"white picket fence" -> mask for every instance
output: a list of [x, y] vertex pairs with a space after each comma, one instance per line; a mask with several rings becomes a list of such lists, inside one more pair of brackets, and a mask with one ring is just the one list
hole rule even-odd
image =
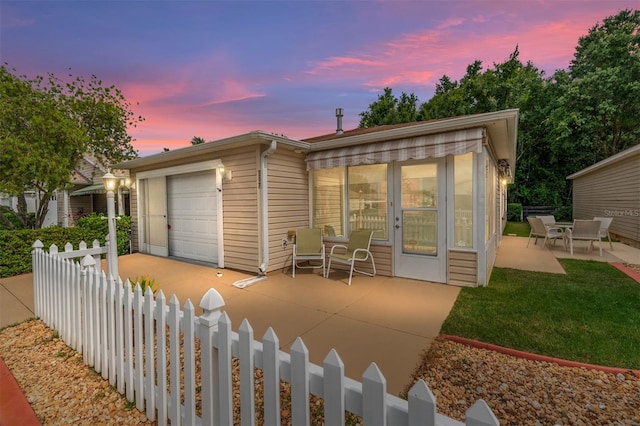
[[[262, 342], [254, 340], [252, 327], [245, 318], [237, 333], [232, 331], [231, 319], [220, 309], [226, 304], [216, 289], [210, 289], [199, 302], [204, 314], [196, 318], [193, 304], [187, 299], [182, 311], [175, 295], [167, 303], [162, 290], [155, 297], [149, 288], [144, 294], [138, 284], [132, 292], [129, 281], [113, 280], [97, 269], [95, 260], [86, 248], [77, 251], [65, 250], [66, 256], [60, 256], [54, 246], [46, 253], [41, 242], [36, 240], [32, 254], [36, 313], [47, 325], [56, 330], [68, 345], [83, 355], [84, 360], [149, 418], [159, 424], [186, 425], [255, 425], [257, 416], [267, 425], [281, 424], [280, 381], [290, 383], [292, 425], [311, 425], [310, 394], [323, 398], [324, 425], [344, 425], [346, 410], [361, 417], [365, 425], [463, 425], [463, 423], [437, 413], [435, 396], [421, 379], [409, 390], [408, 401], [386, 393], [386, 380], [374, 362], [364, 373], [361, 382], [345, 377], [343, 363], [335, 350], [331, 350], [321, 366], [310, 363], [308, 350], [300, 338], [296, 339], [289, 354], [279, 350], [279, 340], [272, 328], [267, 329]], [[479, 400], [466, 411], [466, 426], [496, 426], [500, 423], [483, 400]], [[263, 405], [256, 407], [255, 369], [262, 369]], [[234, 408], [234, 387], [239, 386], [239, 413]], [[233, 359], [239, 360], [239, 374], [233, 375]], [[81, 264], [72, 260], [73, 253], [84, 255]], [[201, 409], [196, 411], [197, 401]]]

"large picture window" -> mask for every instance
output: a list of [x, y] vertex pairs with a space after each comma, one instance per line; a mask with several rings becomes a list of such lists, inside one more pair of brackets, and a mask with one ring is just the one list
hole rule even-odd
[[313, 170], [311, 174], [312, 190], [312, 226], [323, 230], [324, 235], [328, 237], [337, 236], [347, 237], [351, 230], [362, 229], [373, 230], [375, 239], [388, 239], [387, 188], [387, 165], [383, 164], [355, 166], [344, 168], [340, 167], [328, 169], [321, 169]]
[[454, 157], [454, 246], [458, 248], [469, 248], [473, 247], [473, 166], [474, 158], [472, 152], [462, 155], [458, 155]]

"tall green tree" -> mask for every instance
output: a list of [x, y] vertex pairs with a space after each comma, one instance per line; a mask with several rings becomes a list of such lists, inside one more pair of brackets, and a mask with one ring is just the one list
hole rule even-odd
[[402, 92], [399, 99], [394, 96], [391, 88], [386, 87], [381, 95], [379, 95], [377, 101], [370, 104], [368, 110], [360, 113], [361, 121], [360, 119], [359, 128], [367, 128], [382, 125], [393, 124], [417, 121], [418, 117], [417, 106], [419, 101], [416, 95]]
[[32, 80], [23, 75], [17, 76], [14, 71], [3, 65], [0, 69], [0, 192], [18, 196], [19, 216], [26, 226], [26, 203], [24, 199], [24, 191], [35, 191], [39, 198], [35, 227], [40, 228], [48, 211], [48, 201], [56, 189], [63, 189], [68, 186], [72, 171], [84, 153], [91, 153], [107, 167], [112, 163], [136, 157], [137, 153], [131, 144], [132, 139], [127, 132], [128, 127], [133, 127], [144, 118], [134, 115], [121, 92], [113, 86], [103, 87], [102, 82], [93, 75], [89, 81], [69, 75], [66, 83], [51, 74], [46, 79], [40, 75]]

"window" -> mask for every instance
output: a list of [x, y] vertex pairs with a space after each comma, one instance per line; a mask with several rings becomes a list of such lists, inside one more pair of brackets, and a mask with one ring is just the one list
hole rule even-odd
[[497, 178], [495, 166], [486, 158], [485, 183], [485, 240], [488, 242], [495, 232], [496, 204], [496, 199], [495, 195]]
[[360, 229], [375, 230], [373, 237], [377, 239], [387, 239], [387, 164], [371, 165], [354, 166], [348, 168], [348, 188], [349, 224], [351, 230]]
[[473, 247], [473, 165], [474, 157], [472, 152], [462, 155], [458, 155], [454, 157], [454, 246], [460, 248], [469, 248]]
[[383, 164], [355, 166], [347, 168], [318, 169], [311, 172], [312, 197], [312, 226], [323, 229], [324, 236], [347, 236], [352, 229], [367, 229], [374, 230], [374, 239], [388, 239], [387, 188], [387, 165]]
[[311, 175], [312, 193], [312, 227], [323, 229], [323, 235], [331, 237], [345, 235], [344, 222], [344, 202], [345, 168], [333, 168], [331, 169], [322, 169], [314, 170]]

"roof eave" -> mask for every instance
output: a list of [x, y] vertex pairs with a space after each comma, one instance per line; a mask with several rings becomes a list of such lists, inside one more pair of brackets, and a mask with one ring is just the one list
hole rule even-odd
[[618, 153], [588, 167], [566, 177], [567, 180], [572, 180], [607, 166], [614, 163], [622, 160], [640, 151], [640, 144], [639, 144]]
[[121, 169], [128, 170], [152, 165], [163, 162], [179, 160], [186, 158], [195, 157], [207, 153], [230, 147], [239, 147], [262, 143], [266, 144], [275, 141], [283, 144], [293, 149], [307, 150], [309, 145], [308, 143], [295, 140], [258, 130], [244, 134], [201, 144], [186, 147], [156, 154], [119, 163], [113, 165], [113, 169]]

